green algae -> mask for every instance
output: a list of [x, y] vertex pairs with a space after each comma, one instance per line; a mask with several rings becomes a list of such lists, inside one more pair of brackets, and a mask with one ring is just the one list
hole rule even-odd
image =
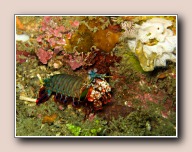
[[73, 136], [103, 136], [105, 135], [106, 125], [106, 121], [104, 121], [98, 118], [94, 118], [94, 120], [90, 121], [85, 121], [84, 123], [80, 124], [79, 125], [79, 126], [71, 124], [66, 124], [67, 128]]
[[120, 46], [117, 46], [115, 50], [115, 54], [122, 57], [122, 59], [119, 66], [120, 67], [119, 71], [122, 73], [126, 72], [127, 71], [132, 70], [133, 72], [137, 72], [143, 74], [147, 73], [144, 71], [143, 70], [138, 60], [138, 59], [133, 52], [131, 52], [129, 48], [124, 43], [124, 41], [123, 41], [118, 45]]
[[142, 110], [137, 110], [139, 111], [132, 112], [131, 114], [124, 118], [120, 117], [116, 120], [112, 120], [109, 125], [109, 127], [107, 131], [109, 131], [109, 135], [114, 136], [114, 135], [119, 136], [175, 136], [176, 134], [175, 125], [171, 123], [171, 122], [157, 114]]

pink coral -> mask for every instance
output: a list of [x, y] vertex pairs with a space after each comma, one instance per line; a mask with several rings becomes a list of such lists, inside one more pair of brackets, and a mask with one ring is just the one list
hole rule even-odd
[[60, 27], [56, 27], [53, 32], [52, 34], [57, 37], [62, 37], [62, 34], [60, 33], [65, 32], [65, 30], [64, 26], [58, 26]]
[[[79, 21], [73, 21], [71, 24], [70, 28], [67, 28], [62, 25], [59, 24], [59, 21], [63, 18], [50, 16], [45, 16], [43, 19], [42, 25], [40, 29], [41, 33], [41, 34], [37, 36], [36, 41], [41, 45], [39, 49], [38, 49], [36, 53], [39, 59], [43, 64], [47, 64], [47, 61], [51, 58], [53, 54], [56, 55], [61, 51], [62, 51], [64, 47], [62, 46], [66, 45], [66, 39], [70, 39], [72, 35], [72, 31], [78, 27], [79, 25]], [[73, 57], [69, 55], [67, 56], [69, 65], [72, 67], [73, 71], [74, 70], [79, 67], [82, 66], [83, 59], [81, 56], [77, 55], [76, 55]], [[48, 50], [49, 49], [53, 51], [54, 52], [48, 52], [44, 50]]]
[[84, 59], [83, 54], [80, 54], [76, 52], [73, 56], [71, 55], [69, 55], [69, 60], [67, 62], [70, 66], [72, 69], [73, 70], [75, 70], [83, 65], [84, 65]]
[[36, 57], [32, 54], [31, 53], [26, 51], [16, 50], [16, 59], [17, 63], [23, 63], [27, 61], [27, 59], [35, 59]]
[[74, 21], [70, 24], [74, 27], [78, 27], [79, 25], [79, 21], [75, 21], [77, 20]]
[[30, 53], [25, 51], [16, 50], [16, 60], [19, 64], [20, 63], [26, 62], [27, 58], [30, 57]]
[[36, 52], [36, 54], [41, 62], [44, 64], [47, 64], [47, 61], [52, 58], [53, 52], [49, 52], [44, 50], [45, 49], [39, 48]]
[[51, 38], [47, 40], [52, 48], [53, 47], [56, 45], [56, 42], [54, 38]]
[[43, 35], [39, 35], [41, 36], [38, 36], [36, 40], [38, 41], [36, 42], [42, 42]]
[[45, 23], [49, 23], [51, 19], [51, 16], [46, 16], [45, 15], [44, 20]]
[[[49, 16], [45, 16], [42, 23], [42, 27], [40, 28], [42, 33], [43, 34], [39, 35], [36, 39], [38, 43], [39, 42], [41, 44], [43, 43], [44, 45], [42, 46], [44, 50], [46, 48], [54, 49], [59, 46], [63, 46], [64, 45], [66, 44], [65, 39], [66, 30], [64, 26], [58, 26], [58, 25], [54, 20], [55, 18], [56, 20], [56, 18]], [[61, 48], [63, 47], [59, 47]]]

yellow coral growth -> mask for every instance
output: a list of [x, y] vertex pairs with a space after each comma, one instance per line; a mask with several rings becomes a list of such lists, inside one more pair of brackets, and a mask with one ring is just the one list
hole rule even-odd
[[105, 30], [100, 30], [95, 33], [94, 36], [93, 41], [94, 39], [94, 45], [98, 48], [104, 51], [108, 52], [112, 51], [112, 50], [119, 41], [120, 34], [119, 32], [117, 33], [111, 31], [107, 29]]
[[109, 29], [107, 29], [108, 27], [108, 18], [104, 17], [92, 17], [94, 18], [89, 18], [89, 20], [84, 21], [81, 23], [77, 32], [73, 34], [73, 35], [70, 41], [66, 47], [66, 48], [69, 52], [74, 50], [74, 49], [78, 51], [79, 52], [88, 52], [92, 46], [95, 46], [103, 51], [110, 52], [115, 46], [119, 41], [120, 33], [121, 32], [114, 32]]
[[18, 16], [16, 18], [16, 28], [20, 30], [24, 30], [24, 26]]
[[50, 116], [44, 116], [43, 121], [42, 119], [42, 123], [53, 123], [57, 117], [57, 114], [53, 114]]
[[79, 52], [86, 52], [90, 51], [90, 49], [93, 45], [93, 41], [92, 32], [83, 24], [82, 23], [79, 27], [78, 32], [77, 32], [73, 34], [71, 39], [69, 43], [69, 46], [68, 44], [66, 49], [70, 52], [74, 50], [77, 50]]
[[144, 49], [143, 51], [143, 46], [141, 42], [142, 41], [138, 41], [135, 52], [139, 60], [140, 64], [144, 71], [153, 71], [154, 69], [154, 60], [157, 56], [157, 54], [153, 52], [151, 53], [150, 57], [146, 55]]

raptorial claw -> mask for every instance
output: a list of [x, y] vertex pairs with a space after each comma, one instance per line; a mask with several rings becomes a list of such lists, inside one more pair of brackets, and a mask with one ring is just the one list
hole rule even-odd
[[47, 101], [48, 100], [50, 96], [48, 94], [45, 89], [45, 87], [42, 87], [39, 92], [39, 96], [37, 100], [36, 101], [36, 105], [38, 105], [42, 103]]

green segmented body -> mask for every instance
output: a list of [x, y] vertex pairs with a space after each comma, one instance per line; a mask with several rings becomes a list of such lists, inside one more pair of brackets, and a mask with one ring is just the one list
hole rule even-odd
[[89, 77], [82, 78], [82, 77], [65, 74], [62, 74], [54, 75], [44, 80], [44, 86], [40, 89], [38, 97], [35, 104], [39, 105], [44, 102], [48, 101], [52, 94], [53, 93], [55, 102], [58, 102], [66, 104], [68, 102], [73, 102], [73, 106], [79, 105], [80, 103], [85, 106], [87, 106], [92, 110], [96, 111], [102, 109], [103, 105], [108, 103], [111, 99], [111, 88], [109, 84], [104, 78], [105, 76], [106, 78], [105, 74], [98, 74], [94, 72], [96, 71], [90, 71], [89, 73]]
[[83, 78], [76, 76], [74, 76], [66, 74], [59, 74], [57, 75], [52, 76], [49, 78], [44, 80], [44, 85], [48, 93], [49, 92], [53, 92], [63, 94], [63, 95], [71, 97], [80, 99], [82, 92], [85, 86], [86, 82]]

